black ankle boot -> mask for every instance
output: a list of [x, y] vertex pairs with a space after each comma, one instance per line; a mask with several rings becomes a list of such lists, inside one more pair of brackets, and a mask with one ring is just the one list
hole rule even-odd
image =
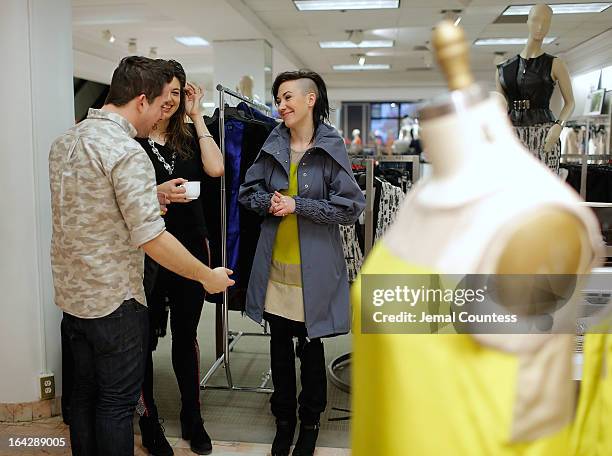
[[292, 453], [292, 456], [313, 456], [319, 431], [319, 423], [311, 425], [300, 423], [300, 428], [297, 442]]
[[164, 429], [157, 417], [143, 417], [145, 416], [139, 418], [139, 425], [141, 432], [142, 444], [148, 451], [150, 455], [157, 456], [172, 456], [174, 453], [164, 434]]
[[209, 455], [212, 451], [212, 443], [210, 438], [203, 425], [202, 419], [199, 413], [189, 416], [185, 416], [181, 412], [181, 431], [183, 439], [190, 441], [190, 447], [192, 452], [202, 455]]
[[276, 424], [276, 434], [272, 445], [271, 456], [289, 456], [291, 444], [292, 446], [295, 431], [296, 423], [295, 421], [285, 421], [279, 420]]

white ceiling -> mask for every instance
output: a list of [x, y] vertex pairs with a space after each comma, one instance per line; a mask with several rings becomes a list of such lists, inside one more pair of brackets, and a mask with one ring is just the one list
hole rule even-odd
[[[427, 69], [426, 51], [413, 51], [416, 45], [428, 45], [432, 27], [442, 18], [441, 9], [463, 9], [461, 25], [472, 43], [476, 38], [527, 37], [527, 24], [492, 24], [508, 4], [525, 4], [525, 0], [401, 0], [399, 9], [337, 12], [299, 12], [289, 0], [136, 0], [125, 4], [123, 0], [73, 0], [73, 25], [76, 74], [90, 79], [106, 82], [118, 60], [128, 54], [127, 43], [130, 38], [138, 38], [138, 53], [147, 55], [151, 46], [156, 46], [160, 58], [174, 58], [182, 63], [191, 77], [211, 88], [214, 63], [214, 45], [203, 48], [188, 48], [176, 42], [172, 37], [182, 35], [199, 35], [209, 41], [235, 39], [267, 39], [274, 47], [275, 71], [296, 67], [308, 67], [324, 75], [330, 88], [357, 87], [364, 88], [439, 85], [443, 82], [435, 68]], [[554, 17], [549, 35], [558, 39], [545, 48], [551, 54], [561, 54], [612, 27], [612, 7], [598, 14], [558, 15]], [[318, 41], [347, 40], [347, 29], [360, 29], [364, 31], [364, 39], [395, 39], [395, 48], [366, 50], [348, 49], [320, 49]], [[492, 79], [494, 51], [504, 51], [509, 56], [520, 51], [521, 46], [472, 46], [472, 66], [478, 79]], [[355, 53], [369, 51], [367, 63], [391, 63], [391, 70], [372, 72], [333, 72], [330, 65], [356, 63]], [[110, 29], [118, 40], [112, 45], [102, 39], [102, 31]]]

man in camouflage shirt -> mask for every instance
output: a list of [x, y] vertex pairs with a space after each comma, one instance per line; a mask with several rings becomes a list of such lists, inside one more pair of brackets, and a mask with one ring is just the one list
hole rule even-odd
[[53, 229], [51, 252], [56, 304], [63, 310], [62, 328], [74, 360], [74, 388], [71, 399], [70, 432], [73, 455], [132, 455], [134, 450], [132, 419], [143, 379], [148, 327], [143, 280], [144, 251], [159, 264], [183, 276], [200, 282], [211, 293], [222, 291], [234, 282], [227, 277], [232, 272], [223, 268], [210, 269], [195, 258], [165, 229], [157, 196], [154, 169], [145, 152], [133, 138], [147, 136], [161, 116], [162, 105], [168, 100], [173, 73], [167, 62], [140, 57], [126, 57], [115, 70], [105, 105], [99, 110], [91, 109], [86, 120], [73, 127], [52, 144], [49, 159]]

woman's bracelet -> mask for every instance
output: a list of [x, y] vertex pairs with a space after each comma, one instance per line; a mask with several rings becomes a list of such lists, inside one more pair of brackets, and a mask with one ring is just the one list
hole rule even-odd
[[201, 135], [198, 135], [198, 140], [200, 139], [209, 138], [214, 139], [213, 135], [209, 134], [205, 134]]

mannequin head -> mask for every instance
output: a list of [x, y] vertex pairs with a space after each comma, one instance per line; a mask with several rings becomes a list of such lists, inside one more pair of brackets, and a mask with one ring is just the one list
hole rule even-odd
[[552, 9], [547, 4], [537, 4], [532, 7], [529, 13], [527, 24], [528, 24], [529, 34], [529, 39], [537, 41], [543, 41], [549, 31], [553, 13]]
[[247, 97], [253, 100], [253, 90], [254, 80], [252, 76], [248, 75], [243, 75], [240, 80], [238, 87], [238, 92]]

